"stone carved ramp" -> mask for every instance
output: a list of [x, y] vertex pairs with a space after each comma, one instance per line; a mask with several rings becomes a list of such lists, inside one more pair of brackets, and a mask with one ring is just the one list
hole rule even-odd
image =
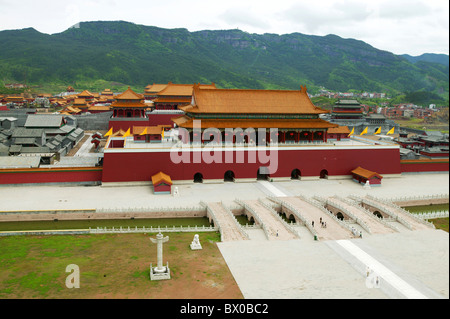
[[220, 202], [215, 202], [211, 203], [205, 203], [208, 208], [212, 211], [214, 216], [215, 222], [220, 229], [222, 237], [222, 241], [230, 241], [249, 240], [248, 236], [240, 226], [231, 212], [226, 209]]
[[396, 231], [379, 221], [378, 218], [365, 212], [363, 208], [356, 205], [351, 205], [339, 198], [332, 197], [327, 198], [329, 206], [334, 203], [342, 207], [350, 212], [354, 216], [359, 220], [366, 224], [369, 227], [371, 235], [372, 234], [395, 233]]
[[362, 199], [368, 204], [374, 203], [385, 211], [390, 213], [390, 215], [395, 215], [401, 218], [401, 222], [411, 230], [423, 230], [427, 229], [428, 230], [433, 228], [432, 224], [416, 218], [411, 214], [400, 207], [399, 207], [394, 204], [390, 205], [382, 200], [379, 200], [371, 197], [369, 198], [366, 197]]
[[272, 212], [267, 208], [263, 204], [257, 200], [247, 200], [242, 202], [250, 209], [252, 214], [256, 215], [255, 219], [260, 221], [263, 225], [264, 230], [269, 241], [270, 240], [288, 240], [299, 239], [299, 235], [293, 231], [289, 230], [284, 224], [281, 220], [281, 216], [279, 219], [275, 214], [277, 213]]
[[[295, 209], [303, 218], [310, 222], [314, 221], [314, 228], [317, 233], [319, 240], [330, 240], [349, 239], [355, 237], [350, 230], [343, 227], [334, 219], [331, 216], [320, 209], [298, 197], [284, 197], [280, 199], [282, 204], [284, 202], [288, 203], [295, 208]], [[320, 218], [325, 221], [327, 226], [326, 228], [322, 228], [320, 222]]]

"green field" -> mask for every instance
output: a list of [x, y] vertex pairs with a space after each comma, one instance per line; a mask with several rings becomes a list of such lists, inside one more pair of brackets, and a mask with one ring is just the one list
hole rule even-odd
[[[16, 299], [31, 298], [67, 299], [120, 298], [242, 298], [242, 295], [218, 249], [216, 242], [220, 240], [220, 233], [199, 233], [202, 250], [192, 251], [189, 246], [195, 233], [168, 233], [169, 241], [164, 246], [164, 263], [169, 262], [172, 280], [150, 281], [149, 270], [150, 263], [156, 264], [156, 245], [149, 240], [150, 237], [155, 238], [155, 234], [123, 234], [101, 235], [18, 236], [0, 237], [0, 298]], [[65, 281], [67, 276], [66, 267], [70, 264], [77, 264], [80, 270], [80, 288], [66, 288]]]

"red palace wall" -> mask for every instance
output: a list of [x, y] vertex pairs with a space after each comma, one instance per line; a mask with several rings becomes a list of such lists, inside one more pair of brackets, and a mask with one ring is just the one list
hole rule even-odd
[[115, 132], [121, 129], [125, 131], [126, 131], [130, 128], [131, 131], [134, 125], [135, 126], [148, 126], [148, 119], [146, 118], [134, 119], [130, 118], [130, 120], [118, 120], [110, 119], [109, 121], [109, 125], [108, 129], [113, 128], [114, 133]]
[[[256, 163], [224, 163], [225, 156], [221, 157], [223, 163], [193, 163], [191, 158], [191, 163], [173, 163], [170, 156], [170, 152], [119, 152], [115, 153], [106, 151], [104, 156], [103, 177], [102, 182], [151, 181], [151, 176], [161, 171], [171, 176], [172, 180], [192, 180], [197, 172], [202, 174], [204, 179], [223, 179], [226, 171], [232, 170], [236, 179], [248, 178], [256, 180], [258, 167], [269, 165], [258, 161], [258, 156], [256, 156]], [[299, 169], [302, 176], [319, 176], [322, 170], [327, 170], [329, 176], [350, 175], [352, 170], [359, 166], [369, 170], [375, 171], [381, 175], [386, 174], [401, 174], [399, 148], [372, 148], [370, 149], [333, 149], [311, 150], [278, 150], [278, 170], [269, 177], [290, 177], [293, 169]], [[246, 154], [243, 160], [247, 161]]]
[[430, 159], [428, 160], [401, 160], [400, 163], [402, 172], [442, 172], [449, 171], [449, 159]]
[[174, 122], [170, 119], [174, 118], [179, 117], [183, 114], [154, 114], [151, 113], [147, 114], [149, 120], [148, 123], [149, 126], [167, 125], [171, 125], [173, 128], [174, 126]]
[[102, 178], [102, 167], [83, 167], [81, 168], [67, 168], [49, 169], [45, 168], [25, 169], [6, 169], [0, 170], [0, 184], [19, 184], [42, 183], [56, 183], [79, 182], [100, 182]]

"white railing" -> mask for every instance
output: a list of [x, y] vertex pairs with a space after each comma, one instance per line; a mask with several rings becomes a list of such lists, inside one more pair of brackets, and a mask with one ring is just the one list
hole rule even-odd
[[377, 209], [381, 212], [383, 212], [387, 214], [406, 227], [410, 230], [414, 230], [410, 223], [397, 214], [396, 214], [392, 211], [386, 208], [389, 208], [381, 205], [374, 200], [367, 196], [367, 198], [362, 198], [362, 203], [363, 203], [376, 208]]
[[262, 228], [267, 239], [269, 239], [269, 236], [268, 231], [266, 227], [260, 218], [252, 207], [251, 207], [243, 201], [239, 199], [235, 199], [235, 202], [239, 204], [244, 207], [244, 209], [248, 210], [261, 227]]
[[418, 222], [426, 225], [435, 229], [435, 228], [434, 224], [425, 220], [420, 218], [414, 214], [412, 214], [401, 207], [392, 202], [385, 199], [379, 198], [369, 195], [366, 196], [374, 201], [379, 201], [388, 206], [397, 210], [403, 214], [407, 216], [409, 216]]
[[319, 236], [317, 232], [312, 225], [312, 223], [302, 215], [301, 214], [294, 206], [287, 202], [283, 201], [280, 199], [274, 196], [269, 196], [268, 198], [273, 201], [281, 205], [281, 208], [285, 207], [289, 210], [300, 219], [310, 232], [312, 233], [316, 240], [319, 240]]
[[442, 199], [447, 199], [448, 202], [449, 198], [449, 194], [435, 194], [433, 195], [421, 195], [411, 196], [397, 197], [386, 199], [389, 200], [391, 202], [398, 202], [417, 201], [423, 200]]
[[[333, 202], [333, 198], [329, 198], [328, 200], [327, 198], [325, 204], [332, 206], [343, 212], [358, 224], [365, 230], [370, 234], [372, 234], [372, 232], [369, 226], [362, 220], [349, 211], [349, 209], [334, 201]], [[347, 204], [344, 200], [343, 203]], [[339, 200], [339, 197], [335, 199]]]
[[298, 195], [298, 197], [310, 204], [321, 210], [323, 212], [328, 215], [340, 225], [344, 228], [347, 229], [352, 232], [352, 227], [346, 223], [339, 219], [332, 213], [324, 207], [323, 206], [319, 204], [319, 202], [312, 200], [302, 195]]
[[438, 211], [436, 212], [418, 213], [413, 213], [418, 217], [424, 220], [439, 218], [448, 218], [449, 216], [449, 211]]
[[352, 200], [345, 198], [337, 197], [341, 200], [347, 204], [356, 208], [367, 215], [372, 219], [376, 220], [376, 221], [381, 223], [385, 226], [399, 232], [399, 229], [394, 225], [389, 222], [391, 222], [395, 221], [395, 219], [391, 217], [385, 218], [380, 218], [376, 216], [371, 212], [364, 207], [358, 204], [359, 202], [360, 204], [360, 199]]
[[125, 227], [119, 226], [121, 227], [110, 227], [112, 228], [105, 227], [89, 228], [89, 232], [92, 234], [117, 233], [139, 233], [172, 232], [210, 232], [219, 231], [218, 227], [208, 226], [167, 226], [163, 227], [159, 226], [155, 227], [152, 226], [148, 227], [142, 226], [144, 227], [136, 227], [138, 226], [133, 227], [127, 226], [129, 227]]
[[127, 207], [105, 208], [97, 208], [96, 211], [98, 213], [132, 213], [155, 212], [174, 212], [195, 211], [204, 211], [204, 208], [200, 206], [196, 206], [188, 207], [190, 206], [178, 207], [146, 207], [140, 206], [142, 207]]
[[214, 221], [214, 224], [217, 228], [220, 233], [221, 241], [222, 243], [223, 241], [223, 233], [221, 229], [220, 224], [217, 217], [214, 213], [212, 209], [206, 203], [202, 201], [200, 201], [200, 205], [206, 208], [207, 212], [207, 214], [208, 212]]
[[238, 221], [235, 216], [228, 207], [223, 204], [223, 202], [221, 202], [221, 204], [225, 211], [229, 214], [233, 221], [235, 225], [238, 229], [241, 234], [248, 239], [250, 239], [248, 234], [243, 230], [242, 226]]
[[258, 198], [258, 202], [263, 206], [288, 230], [296, 237], [299, 237], [298, 233], [296, 232], [294, 228], [281, 217], [271, 206], [266, 203], [264, 203], [262, 199]]

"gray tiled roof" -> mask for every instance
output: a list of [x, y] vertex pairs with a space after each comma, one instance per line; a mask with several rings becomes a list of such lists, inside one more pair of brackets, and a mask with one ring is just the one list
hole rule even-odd
[[21, 127], [14, 129], [12, 136], [13, 138], [20, 137], [42, 137], [44, 130], [42, 129], [33, 129]]
[[41, 128], [45, 127], [52, 128], [57, 128], [61, 127], [62, 123], [63, 117], [62, 115], [54, 114], [48, 114], [50, 115], [44, 114], [30, 114], [28, 116], [24, 126], [27, 127], [37, 127]]
[[22, 147], [21, 152], [22, 153], [50, 153], [50, 152], [49, 148], [44, 146], [45, 147]]
[[40, 160], [40, 156], [27, 157], [15, 156], [3, 156], [1, 157], [0, 158], [0, 168], [30, 168], [39, 167]]
[[15, 144], [36, 144], [36, 138], [30, 137], [24, 137], [22, 138], [15, 138], [14, 143]]

